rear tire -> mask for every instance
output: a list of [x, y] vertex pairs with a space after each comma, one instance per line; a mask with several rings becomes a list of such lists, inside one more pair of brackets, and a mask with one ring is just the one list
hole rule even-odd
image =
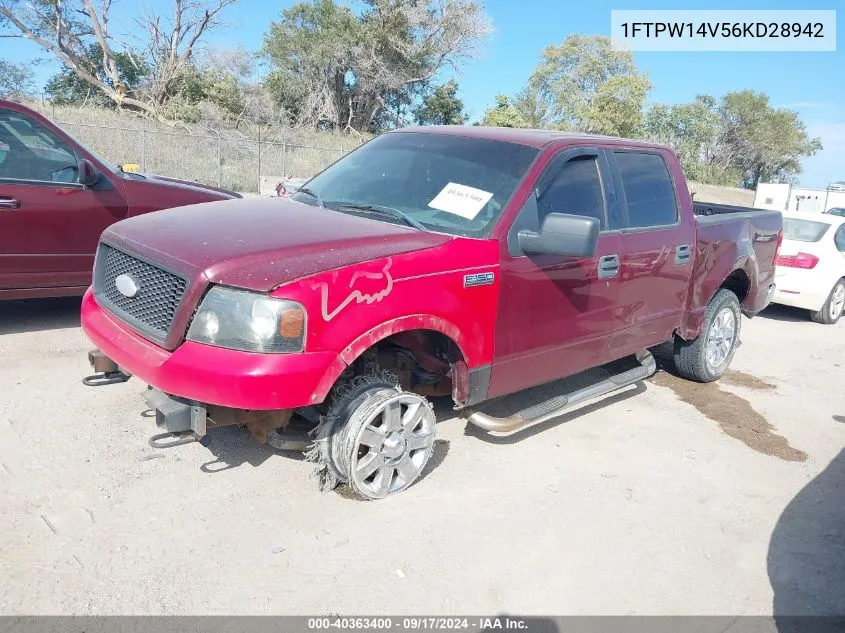
[[725, 372], [730, 365], [738, 343], [741, 324], [741, 313], [739, 301], [734, 293], [726, 289], [721, 289], [716, 294], [706, 309], [704, 327], [696, 339], [688, 342], [676, 336], [674, 344], [674, 361], [677, 372], [684, 378], [704, 383], [718, 380]]
[[825, 303], [819, 311], [810, 313], [811, 319], [815, 322], [823, 324], [835, 324], [840, 318], [845, 310], [845, 280], [840, 278], [834, 286]]

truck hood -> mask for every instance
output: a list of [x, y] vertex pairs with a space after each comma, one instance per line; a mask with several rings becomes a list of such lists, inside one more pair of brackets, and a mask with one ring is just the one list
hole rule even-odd
[[437, 246], [449, 241], [452, 237], [311, 206], [282, 198], [247, 198], [199, 204], [133, 217], [113, 225], [102, 234], [105, 241], [163, 265], [179, 269], [194, 276], [200, 272], [211, 282], [265, 292], [285, 283], [324, 271], [388, 256]]
[[177, 189], [189, 192], [203, 194], [214, 194], [212, 199], [237, 198], [241, 198], [241, 195], [235, 192], [218, 187], [202, 184], [197, 182], [184, 180], [146, 173], [131, 173], [120, 173], [124, 180], [132, 182], [142, 182], [149, 185], [158, 185], [171, 189]]

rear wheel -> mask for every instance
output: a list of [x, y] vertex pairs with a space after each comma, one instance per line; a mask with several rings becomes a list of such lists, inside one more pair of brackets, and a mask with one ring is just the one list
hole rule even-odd
[[845, 308], [845, 280], [840, 278], [834, 286], [825, 303], [819, 311], [815, 312], [811, 312], [811, 319], [817, 323], [828, 324], [835, 324], [842, 315]]
[[741, 324], [741, 312], [739, 302], [735, 294], [729, 290], [721, 289], [716, 294], [706, 309], [704, 328], [696, 339], [688, 342], [676, 337], [674, 347], [674, 358], [676, 370], [685, 378], [701, 382], [711, 382], [720, 378], [729, 366], [737, 346]]

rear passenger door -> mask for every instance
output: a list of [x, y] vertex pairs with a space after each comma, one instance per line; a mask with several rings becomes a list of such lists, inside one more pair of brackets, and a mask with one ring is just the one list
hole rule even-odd
[[679, 189], [669, 168], [675, 158], [666, 150], [614, 150], [606, 151], [612, 170], [623, 223], [620, 253], [621, 267], [614, 323], [614, 331], [608, 351], [607, 361], [614, 360], [668, 340], [681, 321], [686, 305], [693, 265], [695, 242], [695, 221], [692, 211], [683, 214], [678, 195]]

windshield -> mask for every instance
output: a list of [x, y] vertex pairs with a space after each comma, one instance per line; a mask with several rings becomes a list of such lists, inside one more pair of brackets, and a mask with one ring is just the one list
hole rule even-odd
[[440, 232], [481, 238], [488, 232], [538, 153], [536, 148], [505, 142], [432, 133], [398, 133], [383, 134], [346, 156], [309, 181], [304, 188], [290, 196], [296, 201], [350, 213], [360, 213], [379, 220], [421, 227]]
[[784, 218], [783, 223], [783, 231], [784, 239], [806, 242], [818, 242], [831, 225], [823, 222], [798, 219]]

